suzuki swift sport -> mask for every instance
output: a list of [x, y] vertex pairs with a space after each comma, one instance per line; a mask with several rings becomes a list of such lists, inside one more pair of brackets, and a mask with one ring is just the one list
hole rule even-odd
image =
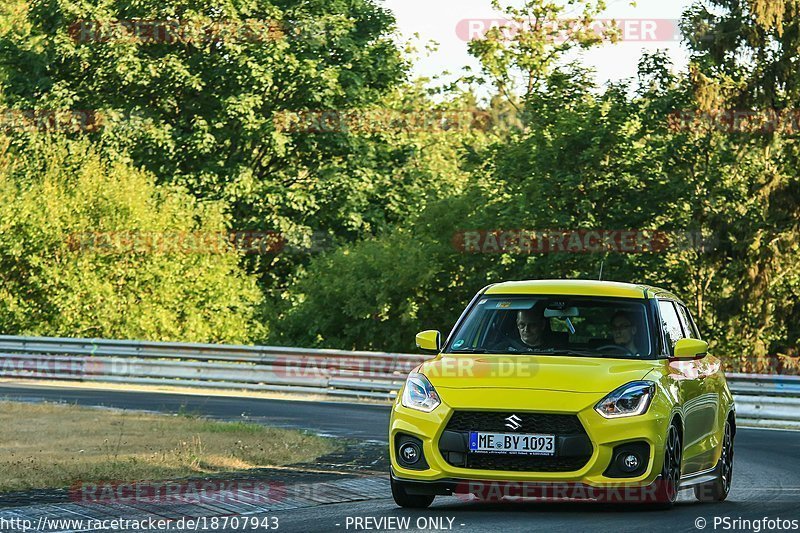
[[417, 347], [439, 355], [412, 371], [394, 403], [390, 425], [391, 490], [397, 504], [404, 507], [427, 507], [437, 495], [468, 495], [468, 499], [544, 498], [548, 499], [643, 502], [670, 508], [680, 489], [692, 488], [700, 501], [723, 501], [731, 488], [736, 427], [734, 403], [719, 360], [710, 354], [687, 307], [671, 293], [649, 286], [593, 281], [530, 281], [493, 284], [477, 294], [444, 342], [436, 330], [417, 334]]

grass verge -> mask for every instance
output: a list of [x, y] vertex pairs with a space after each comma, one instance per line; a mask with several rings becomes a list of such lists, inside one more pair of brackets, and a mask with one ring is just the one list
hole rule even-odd
[[308, 462], [338, 449], [333, 440], [297, 431], [272, 428], [241, 422], [217, 422], [189, 414], [167, 415], [139, 413], [55, 404], [31, 404], [2, 401], [0, 405], [0, 426], [3, 436], [0, 442], [0, 492], [67, 487], [77, 482], [159, 480], [222, 472], [239, 472], [257, 468]]

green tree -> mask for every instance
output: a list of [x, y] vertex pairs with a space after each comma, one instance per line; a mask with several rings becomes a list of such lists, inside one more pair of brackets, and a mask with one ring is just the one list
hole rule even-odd
[[[412, 147], [391, 145], [346, 131], [317, 134], [280, 130], [282, 112], [360, 109], [375, 105], [405, 78], [406, 65], [392, 38], [394, 23], [391, 14], [371, 0], [314, 0], [307, 2], [227, 0], [149, 0], [133, 3], [121, 0], [32, 0], [4, 5], [0, 20], [0, 77], [3, 105], [22, 110], [89, 110], [99, 112], [103, 126], [88, 134], [103, 153], [127, 157], [156, 176], [159, 182], [181, 185], [199, 198], [224, 200], [237, 230], [277, 230], [296, 244], [307, 243], [313, 230], [326, 232], [345, 239], [368, 234], [394, 215], [377, 209], [364, 209], [362, 190], [366, 179], [388, 176], [414, 156]], [[263, 274], [268, 286], [295, 267], [287, 254], [253, 267]]]
[[[696, 138], [713, 148], [714, 160], [726, 162], [720, 169], [732, 197], [724, 220], [719, 221], [719, 230], [729, 237], [725, 300], [719, 304], [721, 321], [729, 326], [723, 333], [741, 342], [732, 344], [732, 350], [757, 359], [756, 370], [770, 366], [767, 354], [796, 354], [800, 331], [797, 326], [800, 309], [796, 302], [800, 277], [797, 263], [800, 210], [800, 184], [796, 168], [800, 160], [797, 144], [797, 110], [800, 105], [800, 76], [796, 68], [797, 52], [800, 42], [800, 4], [795, 0], [709, 0], [695, 2], [684, 16], [683, 30], [692, 51], [691, 71], [696, 111], [701, 115], [714, 118], [714, 125], [725, 124], [731, 127], [711, 127]], [[727, 122], [717, 118], [724, 113], [728, 113]]]
[[10, 149], [8, 139], [1, 138], [0, 165], [0, 330], [6, 334], [212, 342], [247, 342], [264, 336], [263, 328], [253, 319], [262, 298], [254, 280], [239, 269], [239, 254], [229, 246], [215, 244], [213, 237], [226, 230], [226, 220], [219, 203], [196, 201], [191, 195], [173, 186], [156, 185], [153, 175], [122, 162], [105, 160], [86, 142], [34, 138], [24, 150]]
[[[563, 64], [552, 41], [520, 45], [533, 37], [518, 34], [511, 41], [491, 31], [486, 40], [471, 47], [507, 104], [519, 107], [520, 128], [503, 129], [490, 145], [462, 154], [471, 178], [461, 194], [430, 204], [411, 225], [313, 262], [289, 291], [280, 342], [391, 350], [410, 350], [414, 329], [450, 327], [473, 293], [483, 285], [500, 280], [562, 277], [595, 279], [603, 260], [606, 279], [643, 282], [669, 287], [689, 302], [717, 354], [723, 357], [731, 369], [753, 371], [786, 370], [792, 363], [768, 357], [797, 345], [793, 339], [797, 278], [796, 218], [791, 194], [774, 196], [780, 190], [791, 193], [795, 177], [782, 159], [791, 155], [790, 145], [771, 136], [725, 131], [694, 113], [711, 98], [725, 98], [724, 88], [698, 90], [699, 68], [676, 74], [663, 53], [643, 56], [637, 81], [598, 88], [591, 74], [577, 64]], [[506, 229], [643, 229], [692, 236], [699, 241], [679, 242], [661, 253], [592, 255], [557, 253], [545, 255], [509, 253], [460, 254], [450, 242], [459, 231]], [[529, 71], [531, 57], [549, 57], [548, 50], [556, 55]], [[525, 4], [542, 17], [543, 1]], [[526, 80], [512, 92], [513, 80]], [[308, 334], [302, 330], [302, 324], [313, 324]], [[329, 302], [346, 302], [341, 309]]]

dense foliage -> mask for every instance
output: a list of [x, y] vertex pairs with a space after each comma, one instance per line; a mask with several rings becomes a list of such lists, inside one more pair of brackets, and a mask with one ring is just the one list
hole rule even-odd
[[202, 342], [243, 342], [263, 334], [263, 326], [254, 320], [254, 310], [262, 298], [255, 282], [240, 271], [238, 253], [230, 246], [209, 242], [209, 238], [225, 232], [225, 217], [221, 204], [199, 202], [186, 192], [154, 184], [154, 176], [121, 163], [105, 163], [86, 142], [41, 142], [34, 139], [24, 152], [11, 153], [5, 146], [0, 155], [0, 312], [0, 328], [6, 333], [53, 336], [175, 340], [190, 339]]
[[[800, 214], [798, 173], [800, 8], [795, 0], [697, 0], [683, 17], [682, 30], [692, 53], [689, 67], [680, 73], [660, 52], [641, 57], [638, 78], [600, 87], [574, 56], [582, 49], [611, 45], [619, 37], [613, 27], [587, 29], [605, 5], [592, 0], [528, 0], [506, 12], [521, 30], [510, 34], [497, 30], [468, 46], [483, 68], [454, 86], [432, 89], [433, 83], [406, 80], [411, 58], [393, 42], [393, 17], [370, 0], [292, 2], [272, 0], [122, 2], [113, 0], [17, 0], [0, 8], [0, 98], [4, 107], [19, 110], [81, 109], [99, 113], [99, 124], [45, 135], [7, 127], [0, 217], [0, 323], [4, 332], [263, 342], [305, 346], [411, 351], [416, 330], [449, 328], [474, 292], [489, 283], [508, 279], [597, 277], [602, 264], [605, 279], [650, 283], [671, 288], [688, 302], [713, 347], [735, 370], [787, 370], [796, 366], [800, 333], [798, 238]], [[212, 258], [183, 253], [177, 262], [160, 257], [66, 253], [64, 234], [109, 229], [162, 231], [204, 228], [279, 232], [290, 244], [279, 253], [239, 257], [233, 250]], [[672, 244], [642, 253], [525, 253], [514, 249], [462, 250], [464, 232], [522, 229], [579, 231], [635, 229], [670, 236]], [[206, 32], [177, 43], [126, 33], [117, 20], [179, 21]], [[246, 27], [269, 20], [269, 34], [208, 35], [208, 27]], [[586, 31], [560, 28], [566, 13], [580, 12]], [[104, 29], [103, 38], [75, 38], [88, 21]], [[326, 244], [307, 253], [313, 234]], [[36, 231], [46, 237], [26, 244]], [[674, 238], [693, 235], [690, 245]], [[484, 104], [476, 94], [493, 94]]]

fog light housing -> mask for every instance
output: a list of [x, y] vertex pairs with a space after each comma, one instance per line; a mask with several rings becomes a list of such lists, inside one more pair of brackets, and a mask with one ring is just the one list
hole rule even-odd
[[641, 441], [622, 444], [615, 447], [612, 454], [610, 463], [603, 475], [610, 478], [632, 478], [644, 475], [650, 462], [650, 445], [646, 442]]
[[398, 465], [401, 467], [414, 470], [427, 470], [429, 467], [425, 458], [423, 450], [423, 442], [418, 438], [408, 434], [398, 433], [395, 438], [395, 455]]

